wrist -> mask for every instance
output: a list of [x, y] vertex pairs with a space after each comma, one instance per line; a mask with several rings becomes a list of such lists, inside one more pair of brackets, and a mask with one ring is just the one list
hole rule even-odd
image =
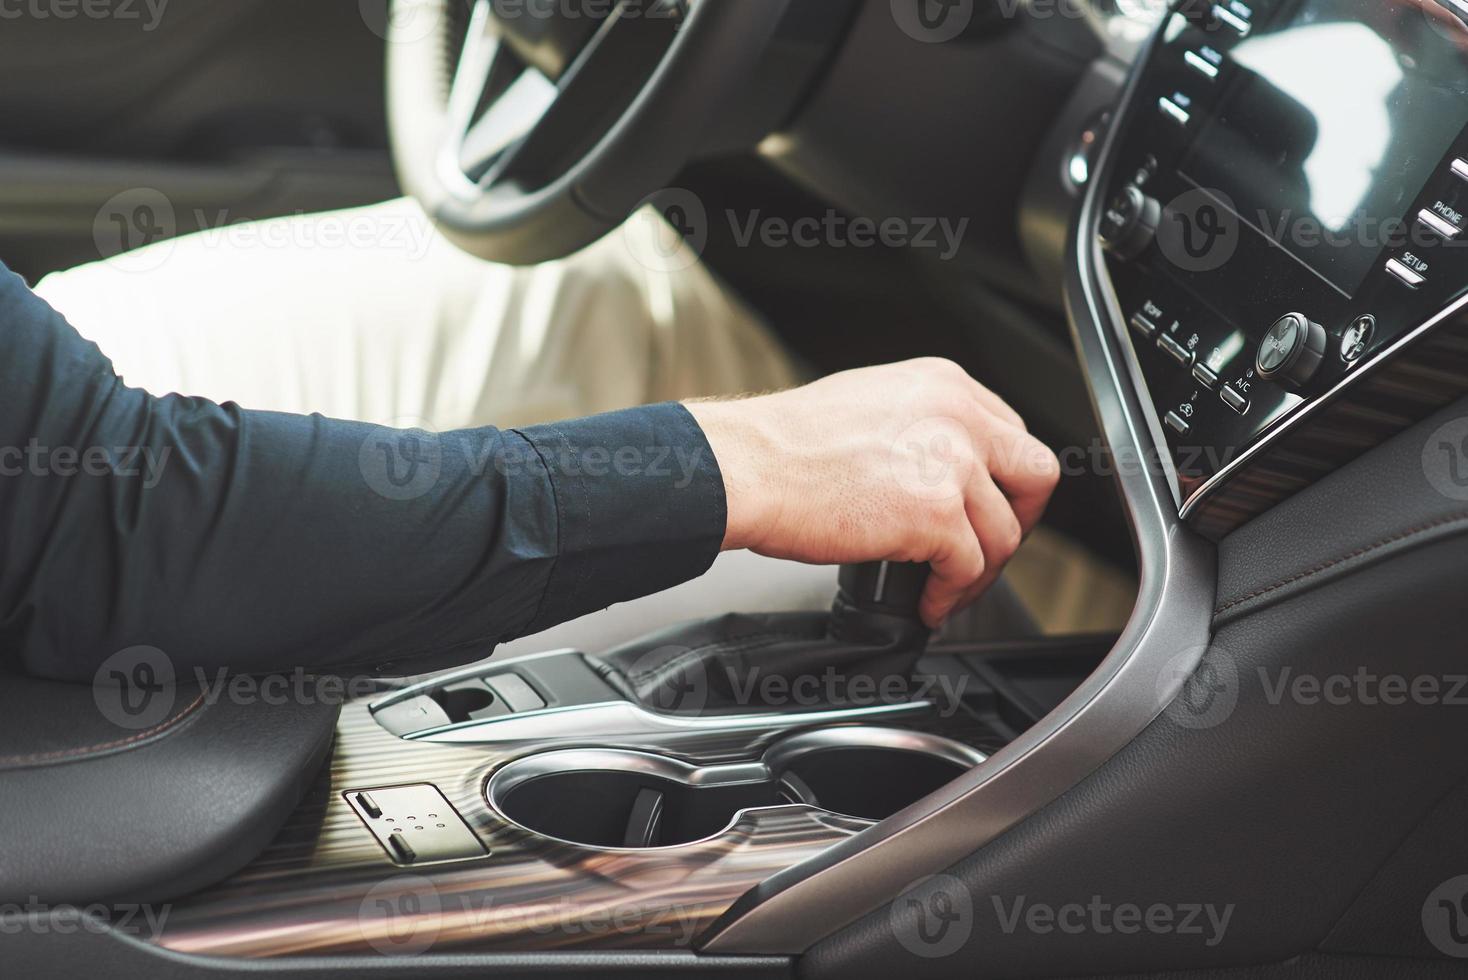
[[779, 510], [779, 492], [772, 479], [776, 468], [771, 463], [778, 458], [777, 440], [761, 411], [763, 399], [748, 399], [737, 401], [704, 401], [688, 403], [686, 407], [700, 427], [712, 450], [724, 482], [727, 514], [726, 530], [722, 551], [757, 549], [774, 523]]

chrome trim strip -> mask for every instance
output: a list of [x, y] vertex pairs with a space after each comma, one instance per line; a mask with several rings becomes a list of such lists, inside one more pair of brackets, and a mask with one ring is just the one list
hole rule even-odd
[[578, 772], [624, 772], [677, 782], [692, 787], [741, 785], [769, 780], [771, 773], [763, 762], [701, 767], [665, 756], [628, 750], [587, 748], [537, 753], [509, 763], [499, 769], [488, 781], [485, 788], [486, 798], [504, 816], [500, 803], [506, 795], [525, 783], [547, 776]]
[[[401, 736], [404, 742], [457, 745], [495, 745], [536, 744], [549, 750], [570, 745], [594, 745], [677, 753], [702, 760], [752, 754], [787, 732], [816, 726], [895, 723], [930, 716], [938, 707], [929, 700], [801, 712], [692, 716], [664, 714], [624, 699], [589, 704], [552, 707], [487, 719], [462, 722]], [[559, 650], [516, 658], [487, 666], [484, 662], [444, 675], [437, 675], [372, 702], [368, 708], [374, 712], [449, 684], [502, 672], [519, 664], [570, 655], [585, 656], [574, 650]]]
[[909, 730], [872, 727], [847, 727], [822, 729], [795, 735], [777, 742], [766, 751], [761, 763], [773, 774], [778, 775], [795, 759], [807, 754], [834, 749], [867, 747], [925, 754], [964, 767], [978, 766], [988, 760], [988, 756], [977, 749], [951, 739], [930, 733]]
[[[1097, 670], [1051, 714], [971, 772], [909, 808], [750, 890], [702, 938], [700, 949], [712, 953], [797, 955], [863, 916], [881, 909], [915, 881], [945, 871], [1033, 815], [1082, 781], [1139, 735], [1176, 696], [1206, 651], [1216, 590], [1216, 558], [1212, 545], [1179, 523], [1171, 460], [1149, 400], [1145, 399], [1124, 318], [1102, 281], [1104, 267], [1096, 237], [1103, 189], [1116, 169], [1116, 140], [1137, 112], [1154, 110], [1135, 99], [1142, 73], [1134, 71], [1100, 155], [1097, 178], [1091, 182], [1071, 231], [1066, 297], [1079, 356], [1086, 369], [1101, 430], [1116, 458], [1162, 464], [1116, 466], [1116, 476], [1139, 556], [1141, 580], [1137, 606], [1115, 648]], [[1144, 64], [1158, 40], [1156, 32], [1141, 57]]]
[[492, 663], [487, 660], [450, 672], [429, 675], [427, 679], [388, 694], [368, 705], [369, 711], [375, 713], [383, 708], [402, 702], [447, 685], [478, 678], [488, 673], [497, 673], [515, 665], [570, 655], [585, 656], [580, 651], [567, 648], [528, 655]]
[[434, 729], [408, 736], [407, 741], [470, 745], [528, 741], [550, 744], [591, 739], [676, 739], [680, 737], [769, 733], [810, 726], [891, 720], [926, 715], [935, 709], [930, 701], [822, 711], [736, 715], [682, 716], [657, 713], [626, 700], [596, 704], [553, 708]]

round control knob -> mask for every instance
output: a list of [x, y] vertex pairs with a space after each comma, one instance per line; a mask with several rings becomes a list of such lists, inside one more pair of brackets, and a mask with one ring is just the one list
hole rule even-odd
[[1136, 185], [1128, 185], [1115, 197], [1102, 215], [1100, 226], [1100, 237], [1103, 244], [1109, 251], [1123, 259], [1132, 259], [1142, 254], [1155, 238], [1162, 214], [1161, 203], [1147, 195]]
[[1256, 359], [1256, 369], [1260, 378], [1293, 389], [1302, 388], [1312, 380], [1324, 359], [1328, 341], [1327, 334], [1323, 327], [1301, 314], [1293, 313], [1280, 318], [1270, 329], [1261, 343]]

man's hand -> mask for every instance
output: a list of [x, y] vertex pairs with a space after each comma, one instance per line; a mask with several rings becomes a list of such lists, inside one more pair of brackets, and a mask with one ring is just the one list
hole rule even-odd
[[1054, 453], [1030, 435], [1015, 411], [949, 360], [926, 359], [842, 373], [792, 391], [738, 401], [697, 402], [687, 406], [703, 429], [722, 470], [729, 505], [725, 550], [748, 549], [767, 556], [823, 565], [884, 560], [931, 563], [934, 572], [920, 606], [923, 619], [934, 628], [989, 587], [1042, 515], [1061, 473]]

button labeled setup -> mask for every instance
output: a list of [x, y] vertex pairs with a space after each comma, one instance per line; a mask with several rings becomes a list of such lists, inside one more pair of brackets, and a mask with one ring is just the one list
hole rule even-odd
[[1190, 367], [1194, 359], [1194, 353], [1167, 333], [1158, 337], [1158, 347], [1185, 367]]
[[1220, 400], [1239, 415], [1247, 414], [1251, 405], [1250, 400], [1231, 387], [1224, 387], [1220, 393]]
[[1386, 263], [1386, 270], [1397, 279], [1413, 289], [1417, 289], [1426, 282], [1426, 277], [1406, 264], [1401, 260], [1393, 258]]

